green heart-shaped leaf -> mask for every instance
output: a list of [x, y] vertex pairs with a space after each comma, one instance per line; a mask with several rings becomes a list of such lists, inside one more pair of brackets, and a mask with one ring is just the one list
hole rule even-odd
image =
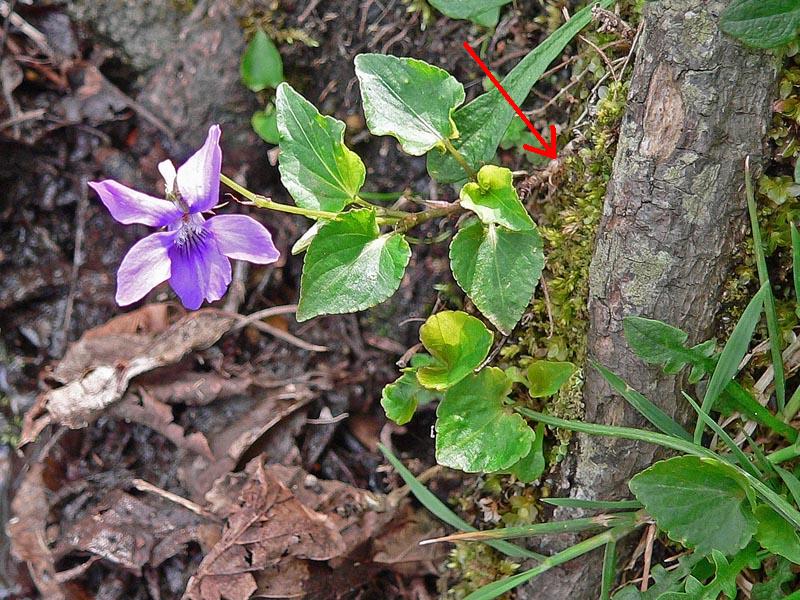
[[485, 27], [492, 27], [497, 24], [499, 16], [499, 9], [513, 0], [429, 0], [430, 4], [441, 13], [453, 19], [462, 19], [469, 20]]
[[385, 300], [395, 292], [400, 284], [411, 253], [410, 246], [401, 234], [380, 234], [374, 211], [369, 209], [362, 209], [340, 215], [338, 219], [322, 226], [309, 245], [305, 256], [297, 314], [297, 321], [303, 321], [319, 315], [353, 312], [373, 306]]
[[359, 80], [365, 115], [369, 130], [376, 135], [390, 135], [397, 138], [406, 154], [423, 155], [434, 147], [444, 147], [443, 140], [458, 137], [458, 131], [452, 118], [453, 110], [464, 101], [465, 95], [463, 86], [444, 70], [419, 60], [379, 54], [360, 54], [355, 59], [355, 71]]
[[512, 182], [513, 176], [511, 170], [491, 165], [486, 165], [480, 169], [477, 175], [477, 182], [469, 182], [462, 187], [460, 194], [460, 202], [461, 206], [475, 212], [483, 223], [488, 224], [496, 223], [514, 231], [531, 230], [535, 228], [535, 224], [520, 200]]
[[470, 375], [447, 391], [444, 398], [437, 408], [436, 436], [436, 459], [440, 464], [468, 472], [492, 472], [507, 469], [529, 454], [535, 435], [533, 431], [521, 416], [504, 404], [512, 385], [500, 369], [488, 367], [476, 374]]
[[733, 0], [723, 12], [720, 22], [720, 28], [725, 32], [737, 38], [749, 46], [766, 49], [780, 46], [796, 39], [800, 25], [800, 4], [795, 0]]
[[277, 112], [274, 106], [270, 104], [263, 111], [259, 111], [253, 114], [251, 118], [251, 125], [254, 131], [266, 142], [272, 144], [279, 144], [280, 140], [280, 136], [277, 125]]
[[729, 466], [719, 461], [691, 456], [682, 456], [658, 462], [635, 476], [628, 482], [631, 491], [671, 539], [704, 555], [715, 549], [727, 555], [733, 554], [746, 546], [756, 532], [757, 522], [751, 507], [754, 493], [745, 479]]
[[527, 370], [528, 385], [529, 393], [532, 398], [538, 398], [547, 397], [557, 393], [563, 384], [567, 382], [577, 369], [573, 363], [553, 361], [540, 360], [532, 362]]
[[516, 232], [493, 224], [486, 227], [477, 221], [461, 229], [451, 242], [450, 253], [451, 268], [456, 281], [477, 307], [502, 333], [507, 334], [511, 332], [529, 304], [544, 265], [544, 258], [541, 239], [536, 229]]
[[493, 335], [480, 320], [461, 311], [443, 311], [431, 316], [420, 328], [420, 340], [435, 361], [432, 365], [421, 368], [417, 373], [417, 378], [422, 385], [430, 389], [443, 390], [452, 386], [468, 375], [481, 364], [488, 354], [493, 340]]
[[539, 479], [544, 472], [546, 465], [543, 449], [545, 427], [543, 423], [538, 423], [536, 428], [534, 440], [531, 446], [530, 452], [511, 467], [510, 471], [521, 483], [531, 483]]
[[280, 54], [276, 46], [263, 30], [258, 29], [246, 48], [243, 54], [240, 66], [240, 75], [244, 84], [252, 91], [257, 92], [267, 88], [276, 88], [283, 80], [283, 66]]
[[282, 182], [299, 206], [309, 209], [338, 212], [355, 199], [365, 180], [366, 170], [359, 156], [347, 148], [344, 143], [345, 124], [331, 117], [321, 115], [314, 106], [287, 84], [283, 83], [278, 88], [276, 96], [277, 122], [280, 138], [279, 168]]

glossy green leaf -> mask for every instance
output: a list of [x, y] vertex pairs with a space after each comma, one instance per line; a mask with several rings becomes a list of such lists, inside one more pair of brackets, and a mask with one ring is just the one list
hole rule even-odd
[[800, 538], [797, 531], [773, 509], [766, 505], [759, 505], [754, 512], [759, 524], [754, 538], [766, 549], [787, 559], [796, 564], [800, 564]]
[[797, 38], [800, 21], [800, 4], [795, 0], [733, 0], [723, 12], [720, 22], [720, 28], [725, 32], [737, 38], [749, 46], [760, 48], [774, 48], [790, 42]]
[[299, 206], [310, 209], [338, 212], [355, 199], [365, 180], [366, 171], [362, 160], [344, 145], [344, 123], [328, 116], [321, 115], [314, 106], [288, 85], [284, 83], [278, 87], [276, 98], [278, 128], [280, 133], [280, 145], [279, 168], [282, 182]]
[[529, 453], [535, 434], [522, 417], [505, 404], [512, 386], [501, 369], [486, 367], [476, 374], [470, 375], [448, 390], [437, 408], [436, 437], [436, 457], [439, 464], [468, 472], [493, 472], [507, 469]]
[[611, 371], [598, 364], [593, 364], [614, 390], [625, 398], [627, 402], [659, 430], [668, 435], [689, 441], [692, 439], [689, 433], [659, 407], [640, 393], [632, 388], [621, 378]]
[[280, 136], [277, 124], [277, 112], [274, 106], [270, 103], [263, 111], [259, 111], [253, 114], [251, 118], [251, 125], [253, 129], [261, 139], [270, 144], [278, 145], [280, 141]]
[[499, 16], [499, 8], [511, 2], [513, 0], [429, 0], [430, 4], [441, 13], [451, 18], [469, 20], [483, 26], [492, 27], [496, 24]]
[[353, 312], [374, 306], [390, 297], [398, 289], [411, 254], [410, 246], [401, 234], [380, 234], [374, 211], [366, 208], [343, 214], [337, 220], [324, 224], [311, 242], [305, 256], [297, 314], [297, 321], [304, 321], [319, 315]]
[[397, 138], [406, 154], [423, 155], [434, 147], [444, 147], [444, 140], [458, 137], [458, 131], [452, 118], [453, 111], [465, 100], [464, 86], [444, 70], [419, 60], [379, 54], [362, 54], [355, 57], [355, 71], [359, 80], [365, 115], [368, 128], [374, 135], [390, 135]]
[[535, 228], [535, 224], [520, 200], [513, 183], [513, 175], [509, 169], [486, 164], [477, 174], [477, 182], [469, 182], [462, 187], [460, 194], [460, 202], [461, 206], [476, 213], [481, 221], [486, 224], [496, 223], [514, 231], [531, 230]]
[[451, 269], [457, 282], [479, 310], [504, 334], [510, 333], [524, 313], [530, 302], [544, 265], [544, 258], [541, 239], [537, 230], [515, 232], [493, 224], [486, 227], [477, 221], [462, 228], [451, 241], [450, 252]]
[[443, 390], [456, 384], [479, 367], [488, 354], [493, 341], [493, 335], [480, 320], [460, 311], [443, 311], [431, 316], [420, 328], [420, 340], [425, 348], [435, 360], [432, 365], [420, 368], [417, 373], [417, 378], [422, 385], [430, 389]]
[[682, 456], [658, 462], [635, 476], [629, 481], [629, 487], [636, 497], [671, 539], [704, 554], [714, 549], [726, 554], [733, 554], [746, 546], [756, 531], [757, 522], [751, 508], [753, 492], [747, 481], [728, 465], [714, 459], [703, 459], [693, 456]]
[[[498, 90], [493, 89], [455, 111], [454, 118], [460, 136], [453, 143], [476, 172], [483, 164], [491, 161], [504, 134], [515, 115], [513, 108], [504, 100]], [[577, 13], [516, 65], [501, 82], [504, 87], [517, 104], [521, 105], [534, 85], [553, 61], [560, 57], [564, 49], [574, 36], [591, 21], [592, 6], [587, 6]], [[439, 152], [428, 154], [428, 171], [433, 178], [443, 183], [450, 183], [464, 180], [465, 176], [463, 169], [451, 155]], [[607, 8], [613, 4], [613, 0], [600, 0], [599, 5]]]
[[531, 363], [527, 369], [527, 374], [529, 394], [533, 398], [539, 398], [548, 397], [558, 392], [561, 387], [565, 384], [576, 371], [577, 367], [572, 362], [566, 362], [538, 360]]
[[440, 399], [440, 395], [420, 385], [416, 376], [417, 368], [430, 365], [434, 360], [427, 354], [416, 354], [412, 359], [411, 364], [412, 368], [406, 369], [402, 376], [392, 383], [386, 385], [382, 391], [381, 404], [385, 411], [387, 417], [399, 425], [403, 425], [409, 422], [413, 416], [418, 406]]
[[240, 74], [243, 82], [251, 91], [258, 92], [267, 88], [276, 88], [283, 80], [283, 66], [281, 56], [276, 46], [263, 30], [258, 29], [252, 39], [248, 44], [243, 54], [240, 66]]
[[511, 467], [510, 471], [521, 483], [532, 483], [541, 477], [544, 472], [546, 467], [546, 463], [543, 450], [543, 446], [545, 430], [544, 424], [540, 423], [536, 426], [535, 437], [531, 446], [530, 452]]

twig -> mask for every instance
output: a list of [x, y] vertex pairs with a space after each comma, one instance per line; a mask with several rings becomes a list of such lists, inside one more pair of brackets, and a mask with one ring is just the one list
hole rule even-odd
[[546, 279], [542, 274], [541, 279], [542, 288], [549, 324], [549, 331], [547, 339], [551, 339], [555, 332], [555, 327], [554, 320], [551, 308], [551, 303], [548, 289]]
[[162, 489], [142, 479], [132, 479], [131, 484], [138, 490], [144, 492], [152, 493], [172, 502], [182, 506], [187, 509], [201, 516], [219, 521], [218, 517], [207, 511], [197, 504], [189, 500], [171, 492]]
[[1, 131], [27, 121], [39, 119], [45, 115], [46, 111], [45, 109], [36, 109], [34, 110], [26, 111], [17, 113], [16, 116], [8, 118], [0, 123], [0, 131]]
[[649, 585], [650, 573], [652, 558], [653, 545], [656, 528], [656, 524], [650, 524], [647, 531], [646, 536], [643, 571], [642, 579], [640, 589], [643, 592], [647, 591]]
[[318, 345], [307, 342], [279, 328], [266, 323], [261, 320], [268, 317], [283, 314], [290, 314], [296, 312], [297, 305], [286, 305], [263, 310], [248, 316], [241, 315], [237, 313], [232, 313], [225, 311], [218, 311], [222, 314], [235, 318], [239, 321], [230, 331], [236, 331], [244, 327], [249, 325], [300, 348], [306, 350], [314, 352], [327, 352], [329, 349], [325, 346]]
[[321, 0], [311, 0], [303, 11], [298, 17], [298, 21], [301, 25], [309, 17], [312, 11], [316, 8], [320, 1]]
[[[4, 0], [0, 0], [0, 17], [7, 19], [3, 32], [3, 42], [5, 43], [8, 33], [8, 24], [12, 25], [33, 42], [41, 52], [51, 58], [55, 58], [55, 53], [47, 42], [46, 36], [40, 31], [31, 25], [16, 13], [14, 11], [15, 0], [13, 0], [9, 3]], [[3, 57], [3, 51], [0, 49], [0, 61]]]
[[579, 39], [591, 46], [594, 50], [600, 54], [607, 66], [615, 82], [619, 82], [619, 77], [618, 77], [610, 60], [604, 51], [598, 46], [593, 42], [584, 36], [578, 35]]
[[80, 190], [76, 213], [75, 236], [72, 268], [70, 276], [70, 283], [64, 313], [61, 337], [58, 341], [55, 354], [60, 356], [65, 349], [69, 334], [69, 330], [71, 323], [80, 268], [85, 260], [83, 250], [88, 202], [88, 191], [87, 178], [84, 174], [79, 180]]

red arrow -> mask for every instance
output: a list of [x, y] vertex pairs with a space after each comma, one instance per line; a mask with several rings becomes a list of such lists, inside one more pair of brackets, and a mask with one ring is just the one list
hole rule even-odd
[[547, 157], [551, 159], [557, 159], [557, 147], [556, 130], [554, 125], [549, 125], [550, 133], [550, 142], [549, 144], [537, 130], [526, 115], [525, 115], [478, 55], [468, 43], [464, 41], [464, 47], [469, 54], [478, 64], [494, 85], [537, 139], [544, 148], [536, 148], [528, 144], [523, 145], [524, 149]]

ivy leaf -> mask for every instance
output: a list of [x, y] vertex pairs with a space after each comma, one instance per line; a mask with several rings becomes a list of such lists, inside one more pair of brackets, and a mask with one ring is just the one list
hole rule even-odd
[[280, 141], [280, 136], [277, 124], [277, 113], [274, 106], [270, 104], [262, 111], [258, 111], [253, 114], [251, 118], [251, 125], [253, 129], [261, 139], [270, 144], [278, 145]]
[[535, 434], [523, 418], [505, 405], [511, 384], [500, 369], [488, 367], [476, 374], [470, 375], [448, 390], [437, 408], [436, 437], [436, 459], [440, 464], [468, 472], [492, 472], [507, 469], [529, 453]]
[[755, 537], [762, 547], [791, 561], [796, 564], [800, 564], [800, 539], [795, 528], [784, 519], [775, 511], [767, 505], [759, 505], [754, 512], [758, 522], [758, 526]]
[[544, 265], [541, 237], [536, 229], [516, 232], [493, 224], [487, 227], [478, 222], [473, 222], [460, 230], [453, 239], [450, 248], [451, 269], [457, 282], [479, 310], [505, 335], [511, 332], [529, 304]]
[[321, 115], [313, 105], [287, 84], [283, 83], [278, 87], [276, 98], [278, 128], [280, 133], [280, 147], [279, 168], [282, 182], [299, 206], [309, 209], [338, 212], [355, 199], [365, 180], [366, 170], [361, 159], [344, 145], [344, 123], [331, 117]]
[[458, 137], [458, 131], [452, 118], [453, 110], [465, 100], [464, 86], [444, 70], [419, 60], [379, 54], [362, 54], [355, 57], [355, 71], [359, 80], [366, 120], [369, 130], [376, 135], [390, 135], [397, 138], [405, 152], [412, 155], [423, 155], [434, 147], [444, 148], [444, 140]]
[[262, 29], [258, 29], [244, 51], [240, 66], [240, 75], [244, 84], [253, 92], [258, 92], [268, 88], [276, 88], [283, 80], [283, 66], [281, 57], [277, 48], [270, 38], [266, 35]]
[[[473, 169], [477, 171], [481, 165], [491, 160], [504, 134], [515, 115], [513, 108], [506, 102], [497, 89], [493, 89], [455, 111], [453, 118], [460, 135], [454, 144]], [[524, 101], [533, 86], [546, 70], [550, 63], [561, 56], [564, 49], [571, 39], [592, 20], [591, 5], [579, 11], [569, 20], [532, 51], [512, 69], [502, 81], [502, 85], [519, 106]], [[429, 174], [440, 183], [451, 183], [461, 181], [465, 178], [464, 170], [450, 154], [436, 152], [428, 155], [427, 164]], [[613, 0], [600, 0], [599, 5], [606, 8], [613, 4]]]
[[723, 11], [719, 27], [725, 32], [735, 37], [749, 46], [766, 49], [773, 48], [786, 44], [794, 40], [800, 27], [800, 4], [795, 0], [735, 0]]
[[305, 256], [297, 314], [297, 321], [304, 321], [319, 315], [353, 312], [374, 306], [390, 297], [399, 287], [411, 253], [410, 246], [401, 234], [380, 234], [374, 210], [362, 209], [340, 215], [339, 219], [323, 225], [311, 242]]
[[477, 175], [477, 182], [469, 182], [462, 187], [460, 194], [460, 202], [461, 206], [476, 213], [481, 221], [486, 224], [500, 224], [513, 231], [531, 230], [535, 228], [535, 224], [520, 200], [512, 182], [513, 176], [511, 170], [491, 165], [486, 165], [480, 169]]
[[558, 392], [562, 385], [567, 382], [578, 368], [571, 362], [564, 362], [540, 360], [532, 362], [527, 370], [527, 373], [529, 393], [532, 398], [539, 398], [548, 397]]
[[630, 490], [671, 539], [706, 555], [714, 548], [726, 555], [733, 554], [746, 546], [756, 532], [757, 522], [751, 508], [754, 493], [745, 479], [730, 467], [719, 461], [691, 456], [682, 456], [658, 462], [633, 477], [629, 483]]
[[387, 417], [399, 425], [403, 425], [409, 422], [413, 416], [418, 406], [440, 399], [440, 395], [421, 386], [416, 377], [417, 368], [430, 365], [434, 360], [427, 354], [415, 354], [411, 360], [411, 368], [405, 370], [402, 376], [392, 383], [386, 385], [382, 391], [381, 404], [385, 411]]
[[421, 368], [417, 373], [417, 378], [422, 385], [430, 389], [443, 390], [454, 385], [464, 378], [480, 365], [487, 356], [493, 342], [493, 335], [480, 320], [460, 311], [443, 311], [431, 316], [420, 328], [420, 339], [423, 345], [436, 361], [432, 365]]
[[441, 13], [453, 19], [460, 19], [469, 20], [477, 24], [487, 27], [493, 27], [497, 23], [499, 16], [499, 9], [513, 0], [429, 0], [430, 4]]
[[544, 472], [546, 463], [543, 451], [543, 447], [545, 428], [544, 424], [540, 422], [536, 426], [535, 437], [530, 452], [518, 462], [511, 467], [510, 471], [521, 483], [531, 483], [539, 479]]

